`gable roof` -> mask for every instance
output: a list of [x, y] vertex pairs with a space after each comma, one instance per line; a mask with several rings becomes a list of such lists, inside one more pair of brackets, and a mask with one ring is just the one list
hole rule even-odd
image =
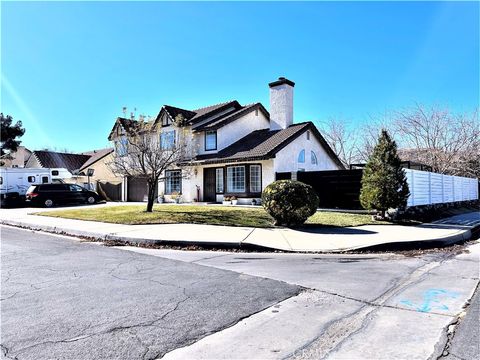
[[194, 110], [193, 111], [197, 114], [190, 120], [190, 124], [194, 125], [207, 118], [213, 116], [226, 110], [231, 107], [233, 107], [234, 111], [243, 108], [237, 100], [234, 100], [226, 102], [217, 104], [202, 108]]
[[161, 109], [154, 122], [154, 124], [158, 123], [161, 117], [163, 112], [166, 112], [173, 122], [177, 116], [177, 115], [182, 114], [189, 124], [190, 125], [196, 124], [209, 117], [214, 116], [232, 107], [235, 108], [231, 111], [235, 111], [243, 107], [236, 100], [221, 103], [193, 110], [188, 110], [169, 105], [164, 105]]
[[[180, 114], [182, 114], [186, 120], [190, 120], [192, 118], [196, 115], [196, 113], [192, 111], [183, 109], [168, 105], [163, 105], [162, 110], [164, 109], [167, 113], [170, 116], [171, 120], [175, 120], [176, 117]], [[159, 117], [161, 116], [160, 115], [162, 111], [161, 110], [158, 116]]]
[[124, 132], [130, 133], [137, 128], [139, 122], [135, 120], [118, 117], [114, 124], [114, 125], [108, 137], [108, 140], [112, 141], [112, 136], [115, 130], [118, 126], [120, 126], [126, 131]]
[[327, 153], [338, 166], [343, 169], [344, 167], [340, 161], [312, 122], [306, 122], [304, 123], [294, 124], [286, 129], [278, 130], [263, 129], [254, 131], [229, 146], [214, 154], [198, 155], [193, 161], [197, 163], [206, 164], [245, 161], [263, 160], [273, 158], [277, 152], [278, 152], [307, 130], [312, 131], [324, 148]]
[[90, 157], [79, 169], [80, 171], [85, 169], [97, 162], [114, 151], [114, 149], [112, 148], [104, 148], [106, 149], [93, 150], [93, 151], [82, 153], [85, 155], [89, 155]]
[[90, 159], [91, 155], [80, 154], [62, 153], [50, 151], [34, 151], [32, 154], [37, 160], [40, 165], [44, 168], [65, 168], [71, 173], [76, 170], [80, 168], [85, 162]]
[[232, 122], [241, 117], [253, 111], [258, 110], [262, 112], [268, 119], [270, 116], [268, 112], [261, 103], [255, 103], [244, 106], [237, 110], [229, 113], [217, 118], [215, 118], [208, 122], [193, 128], [194, 131], [197, 131], [215, 130], [226, 125], [231, 122]]

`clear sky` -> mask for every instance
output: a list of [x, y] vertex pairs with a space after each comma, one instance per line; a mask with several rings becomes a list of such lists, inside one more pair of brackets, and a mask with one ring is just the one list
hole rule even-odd
[[295, 82], [295, 121], [320, 121], [334, 116], [347, 118], [355, 125], [361, 124], [371, 115], [411, 105], [415, 102], [445, 105], [456, 111], [471, 111], [479, 105], [479, 2], [401, 2], [239, 3], [87, 2], [65, 3], [1, 3], [1, 111], [23, 122], [27, 131], [23, 139], [25, 145], [33, 150], [45, 147], [67, 148], [73, 151], [84, 151], [108, 145], [107, 136], [123, 106], [146, 115], [156, 115], [163, 103], [190, 109], [235, 99], [242, 103], [261, 102], [269, 108], [268, 83], [283, 75]]

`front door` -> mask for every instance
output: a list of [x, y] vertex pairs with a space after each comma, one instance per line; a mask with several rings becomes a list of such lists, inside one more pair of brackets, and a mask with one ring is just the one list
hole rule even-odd
[[215, 202], [216, 200], [216, 172], [215, 168], [204, 168], [203, 175], [204, 173], [204, 192], [203, 201], [208, 202]]

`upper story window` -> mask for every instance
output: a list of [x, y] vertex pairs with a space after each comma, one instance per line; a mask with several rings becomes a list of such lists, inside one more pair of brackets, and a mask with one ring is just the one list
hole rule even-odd
[[122, 136], [116, 143], [116, 151], [119, 156], [123, 156], [127, 155], [128, 149], [128, 141], [126, 137], [124, 136]]
[[318, 162], [317, 157], [314, 151], [311, 151], [311, 164], [316, 165], [318, 165]]
[[307, 140], [310, 140], [310, 131], [308, 130], [306, 134], [307, 138]]
[[162, 131], [160, 135], [160, 141], [161, 149], [163, 150], [167, 150], [172, 149], [175, 145], [175, 130], [170, 130], [172, 131]]
[[206, 131], [205, 134], [205, 149], [206, 151], [211, 150], [216, 150], [217, 148], [217, 131]]
[[298, 163], [305, 163], [305, 150], [303, 150], [305, 149], [301, 150], [298, 156]]
[[162, 126], [166, 126], [170, 125], [169, 117], [168, 116], [164, 114], [161, 120], [162, 122]]

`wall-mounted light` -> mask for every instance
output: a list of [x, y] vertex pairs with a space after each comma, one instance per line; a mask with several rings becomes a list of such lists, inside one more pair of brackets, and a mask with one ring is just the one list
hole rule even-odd
[[197, 176], [198, 172], [197, 168], [194, 168], [194, 175]]

